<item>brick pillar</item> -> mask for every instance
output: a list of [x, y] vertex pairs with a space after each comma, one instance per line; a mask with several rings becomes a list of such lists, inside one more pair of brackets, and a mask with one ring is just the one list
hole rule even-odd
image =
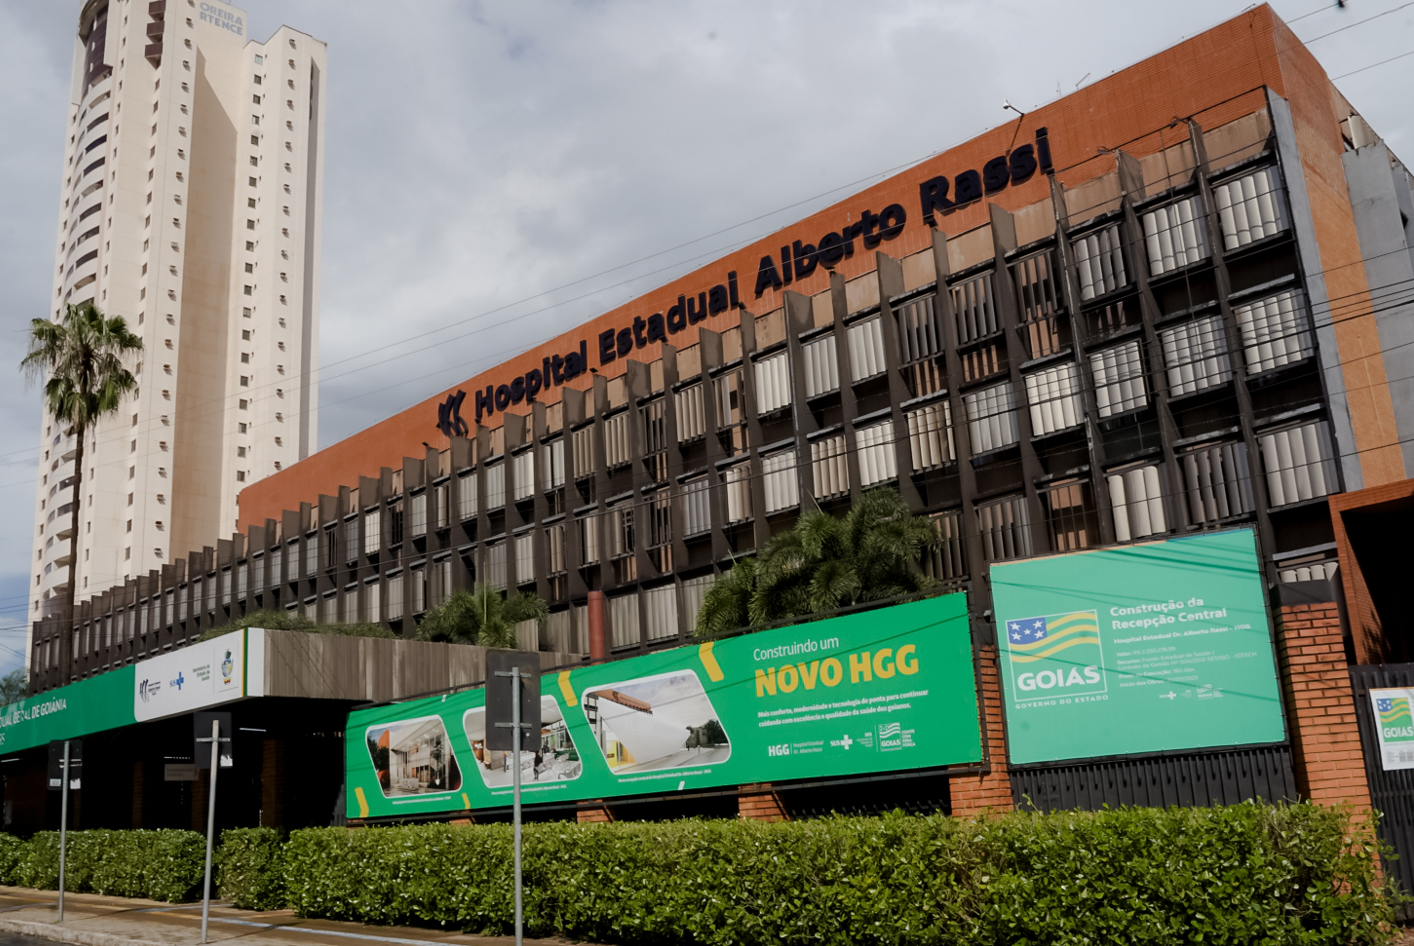
[[613, 815], [609, 808], [601, 804], [594, 807], [582, 807], [577, 810], [577, 823], [609, 823], [614, 821]]
[[1278, 652], [1298, 789], [1304, 798], [1323, 804], [1351, 804], [1359, 812], [1369, 809], [1371, 804], [1337, 604], [1331, 603], [1281, 606], [1278, 621]]
[[738, 794], [739, 814], [740, 819], [770, 822], [790, 820], [777, 793], [771, 789], [770, 783], [762, 784], [741, 786]]
[[952, 815], [960, 817], [975, 817], [987, 811], [1010, 811], [1014, 807], [1006, 759], [1005, 735], [1002, 713], [1002, 695], [999, 682], [997, 649], [993, 644], [980, 648], [978, 664], [981, 711], [987, 758], [982, 764], [982, 774], [956, 776], [949, 781]]

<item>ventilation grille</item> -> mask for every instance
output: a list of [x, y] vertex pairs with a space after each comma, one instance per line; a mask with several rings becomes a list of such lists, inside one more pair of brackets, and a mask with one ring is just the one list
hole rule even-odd
[[979, 505], [976, 510], [979, 531], [982, 542], [984, 554], [988, 562], [1032, 557], [1033, 552], [1025, 496], [1014, 496]]
[[590, 424], [584, 427], [573, 431], [572, 435], [573, 443], [573, 464], [575, 480], [579, 480], [592, 476], [595, 472], [594, 439], [594, 423]]
[[849, 477], [845, 449], [845, 442], [843, 433], [811, 443], [812, 477], [815, 496], [822, 499], [849, 493]]
[[608, 620], [611, 642], [611, 647], [615, 649], [638, 646], [641, 639], [638, 603], [638, 595], [632, 594], [607, 597], [606, 616]]
[[535, 454], [533, 450], [528, 450], [513, 457], [514, 473], [513, 500], [517, 502], [531, 498], [536, 494], [535, 483]]
[[643, 602], [643, 611], [647, 641], [652, 642], [678, 637], [678, 611], [675, 585], [671, 584], [640, 592], [640, 596]]
[[1127, 285], [1128, 281], [1121, 242], [1119, 225], [1115, 225], [1087, 235], [1075, 241], [1073, 247], [1081, 292], [1081, 300], [1087, 301]]
[[1092, 375], [1094, 380], [1098, 415], [1103, 418], [1144, 407], [1148, 404], [1144, 376], [1144, 368], [1139, 343], [1133, 341], [1095, 353], [1090, 356]]
[[951, 426], [950, 405], [948, 401], [942, 400], [909, 412], [905, 415], [908, 429], [912, 467], [915, 472], [939, 468], [956, 460], [956, 452]]
[[1109, 474], [1106, 480], [1114, 513], [1116, 537], [1121, 542], [1145, 536], [1167, 532], [1168, 527], [1164, 510], [1160, 470], [1155, 464]]
[[768, 414], [781, 409], [790, 404], [792, 399], [789, 364], [786, 351], [781, 351], [754, 362], [755, 390], [758, 414]]
[[1033, 436], [1042, 436], [1079, 425], [1083, 419], [1083, 406], [1080, 395], [1079, 371], [1074, 362], [1064, 362], [1024, 376]]
[[1288, 290], [1250, 304], [1233, 308], [1241, 330], [1248, 374], [1255, 374], [1304, 360], [1314, 352], [1304, 305], [1304, 295], [1298, 290]]
[[679, 443], [686, 443], [705, 436], [706, 430], [703, 387], [700, 383], [683, 389], [676, 393], [675, 400]]
[[894, 447], [893, 426], [890, 421], [855, 429], [855, 436], [862, 489], [897, 479], [897, 462]]
[[901, 357], [905, 365], [941, 354], [944, 347], [943, 332], [935, 311], [935, 298], [929, 295], [901, 307], [895, 312], [899, 333]]
[[690, 537], [707, 533], [711, 527], [710, 498], [710, 484], [706, 475], [683, 483], [681, 487], [681, 496], [685, 535]]
[[1196, 263], [1208, 256], [1203, 219], [1198, 197], [1194, 196], [1156, 209], [1145, 214], [1143, 218], [1143, 226], [1151, 273], [1157, 276]]
[[882, 323], [881, 317], [874, 317], [848, 327], [848, 340], [851, 371], [851, 382], [856, 383], [883, 374], [886, 369]]
[[1183, 470], [1191, 520], [1196, 523], [1211, 522], [1252, 512], [1255, 506], [1246, 446], [1240, 443], [1207, 444], [1181, 454], [1180, 461]]
[[941, 512], [931, 517], [939, 538], [939, 545], [924, 554], [924, 571], [935, 580], [944, 581], [965, 577], [961, 520], [960, 512], [954, 510]]
[[1288, 226], [1276, 168], [1267, 167], [1213, 188], [1214, 201], [1218, 209], [1225, 249], [1232, 250], [1278, 234], [1286, 230]]
[[627, 410], [610, 417], [603, 421], [606, 454], [605, 459], [607, 468], [611, 470], [629, 464], [632, 460], [631, 435], [630, 427], [631, 415]]
[[1231, 366], [1221, 317], [1216, 315], [1195, 320], [1160, 333], [1171, 396], [1180, 396], [1195, 393], [1224, 383], [1231, 377]]
[[505, 506], [505, 463], [498, 463], [484, 468], [486, 479], [486, 485], [488, 509], [496, 510]]
[[796, 471], [796, 454], [794, 450], [786, 451], [762, 457], [763, 483], [765, 499], [766, 514], [770, 515], [799, 506], [799, 489]]
[[998, 449], [1017, 442], [1019, 438], [1016, 419], [1014, 391], [1009, 381], [965, 395], [964, 400], [972, 452], [978, 454]]
[[965, 344], [997, 332], [998, 326], [992, 296], [991, 286], [992, 274], [987, 273], [954, 285], [949, 289], [957, 324], [959, 344]]
[[1337, 476], [1326, 421], [1313, 423], [1260, 435], [1258, 439], [1266, 474], [1271, 506], [1276, 507], [1328, 495], [1337, 489]]
[[810, 342], [802, 347], [805, 372], [806, 397], [811, 399], [839, 390], [839, 378], [836, 339], [835, 334], [829, 334]]
[[741, 463], [726, 470], [724, 474], [724, 485], [726, 494], [728, 522], [733, 524], [746, 521], [752, 518], [752, 511], [749, 464]]
[[562, 437], [544, 445], [545, 468], [544, 472], [547, 480], [546, 487], [551, 490], [563, 487], [565, 483], [564, 441]]

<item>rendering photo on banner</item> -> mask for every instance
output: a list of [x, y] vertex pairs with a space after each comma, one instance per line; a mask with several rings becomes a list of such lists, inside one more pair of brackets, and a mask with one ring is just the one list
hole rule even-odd
[[[541, 726], [539, 742], [535, 750], [521, 752], [522, 783], [546, 781], [568, 781], [578, 778], [583, 768], [579, 753], [557, 701], [552, 696], [541, 696]], [[513, 781], [512, 763], [513, 753], [505, 750], [493, 750], [486, 747], [486, 712], [484, 706], [469, 709], [464, 713], [462, 723], [479, 775], [487, 788], [510, 788]]]
[[1237, 529], [1163, 541], [998, 564], [991, 567], [1010, 762], [1019, 764], [1282, 742], [1285, 730], [1264, 585], [1253, 531]]
[[[651, 653], [623, 660], [551, 670], [541, 676], [541, 726], [537, 750], [521, 752], [521, 787], [525, 804], [560, 803], [798, 778], [843, 777], [977, 763], [983, 756], [966, 595], [947, 595]], [[477, 687], [431, 697], [351, 711], [346, 746], [346, 809], [351, 818], [371, 818], [501, 807], [511, 803], [513, 773], [506, 753], [487, 750], [485, 688]], [[460, 768], [468, 759], [480, 776], [463, 780]]]

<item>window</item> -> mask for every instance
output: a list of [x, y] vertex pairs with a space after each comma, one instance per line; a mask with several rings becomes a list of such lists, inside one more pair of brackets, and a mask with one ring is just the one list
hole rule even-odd
[[1252, 303], [1235, 307], [1234, 312], [1242, 334], [1245, 360], [1248, 374], [1255, 374], [1304, 360], [1312, 354], [1313, 348], [1304, 306], [1304, 294], [1299, 290], [1288, 290]]
[[561, 522], [548, 526], [545, 530], [545, 546], [547, 554], [547, 575], [552, 576], [562, 575], [566, 572], [565, 553], [565, 524]]
[[1010, 382], [1005, 382], [964, 395], [964, 407], [967, 415], [968, 431], [973, 455], [1002, 448], [1018, 441], [1019, 437], [1016, 419], [1014, 391]]
[[986, 273], [956, 284], [949, 288], [956, 319], [959, 343], [964, 344], [998, 332], [997, 319], [992, 299], [991, 274]]
[[507, 586], [507, 548], [504, 542], [487, 545], [485, 549], [485, 574], [487, 583], [496, 590], [505, 590]]
[[599, 563], [600, 545], [599, 536], [601, 516], [593, 512], [578, 518], [580, 545], [580, 560], [583, 565], [592, 565]]
[[423, 491], [410, 497], [411, 511], [411, 533], [414, 539], [424, 536], [427, 531], [427, 493]]
[[1052, 550], [1059, 552], [1088, 548], [1097, 543], [1097, 523], [1088, 480], [1070, 479], [1047, 485], [1039, 490], [1043, 506], [1046, 512], [1048, 531]]
[[1175, 396], [1187, 395], [1225, 383], [1231, 377], [1231, 368], [1221, 316], [1216, 315], [1198, 319], [1161, 332], [1160, 336], [1171, 394]]
[[764, 415], [780, 410], [788, 406], [793, 400], [792, 396], [788, 353], [783, 350], [754, 362], [753, 366], [756, 391], [757, 410], [759, 414]]
[[537, 572], [534, 553], [534, 530], [527, 530], [513, 537], [515, 562], [515, 578], [518, 585], [535, 584]]
[[1213, 196], [1219, 215], [1225, 249], [1232, 250], [1283, 232], [1289, 227], [1275, 167], [1267, 167], [1214, 187]]
[[635, 549], [635, 515], [634, 505], [631, 498], [620, 501], [609, 506], [605, 515], [607, 530], [608, 551], [611, 559], [619, 559], [633, 556]]
[[881, 317], [873, 317], [850, 326], [847, 334], [852, 384], [883, 374], [886, 369], [882, 323]]
[[636, 646], [641, 642], [640, 619], [638, 605], [638, 596], [634, 594], [607, 597], [606, 607], [611, 643], [611, 647], [615, 649]]
[[720, 376], [713, 381], [716, 387], [718, 435], [728, 455], [739, 455], [749, 447], [749, 439], [744, 404], [745, 396], [742, 370], [736, 369]]
[[315, 577], [318, 571], [318, 533], [306, 533], [304, 546], [305, 556], [305, 576], [311, 578]]
[[1024, 377], [1033, 436], [1043, 436], [1080, 425], [1083, 421], [1083, 406], [1081, 400], [1078, 366], [1072, 362], [1063, 362], [1040, 371], [1028, 374]]
[[1142, 220], [1151, 273], [1156, 276], [1185, 267], [1208, 257], [1202, 210], [1197, 195], [1158, 208], [1145, 214]]
[[1090, 360], [1099, 417], [1104, 418], [1147, 406], [1147, 394], [1144, 381], [1144, 370], [1139, 343], [1132, 341], [1118, 346], [1090, 354]]
[[831, 333], [815, 339], [802, 346], [806, 394], [807, 398], [812, 399], [837, 391], [839, 387], [839, 376], [835, 334]]
[[1327, 495], [1339, 489], [1334, 456], [1331, 448], [1328, 428], [1325, 420], [1258, 435], [1258, 441], [1266, 474], [1271, 506], [1276, 507]]
[[401, 620], [404, 615], [403, 604], [404, 594], [403, 596], [404, 581], [402, 573], [388, 575], [387, 579], [388, 595], [387, 616], [389, 621]]
[[875, 485], [897, 479], [897, 462], [894, 447], [893, 426], [891, 420], [855, 429], [857, 456], [860, 472], [860, 487], [866, 489]]
[[1031, 557], [1033, 553], [1025, 496], [1012, 496], [977, 505], [976, 510], [979, 533], [982, 541], [984, 557], [990, 562]]
[[931, 519], [940, 541], [938, 546], [925, 552], [923, 565], [925, 573], [935, 580], [944, 581], [965, 577], [961, 520], [961, 515], [957, 510], [935, 513]]
[[1082, 301], [1087, 301], [1127, 285], [1128, 281], [1118, 225], [1113, 225], [1079, 238], [1072, 243], [1080, 285]]
[[390, 545], [399, 546], [404, 540], [404, 511], [402, 502], [399, 500], [388, 503], [390, 530]]
[[1017, 300], [1030, 356], [1036, 358], [1052, 354], [1068, 346], [1068, 341], [1064, 336], [1054, 254], [1054, 250], [1048, 250], [1018, 261], [1010, 266], [1017, 293]]
[[1158, 465], [1147, 465], [1110, 472], [1106, 480], [1114, 515], [1116, 539], [1121, 542], [1167, 532], [1168, 526], [1165, 512], [1161, 474]]
[[565, 485], [564, 439], [560, 438], [543, 445], [542, 449], [543, 465], [544, 487], [549, 490], [558, 490]]
[[850, 482], [843, 432], [811, 442], [812, 482], [815, 498], [820, 499], [849, 494]]
[[706, 474], [681, 482], [681, 497], [685, 536], [690, 537], [707, 533], [711, 526], [710, 499], [710, 483]]
[[770, 515], [799, 506], [799, 491], [796, 467], [796, 451], [792, 449], [762, 457], [763, 483], [765, 499], [766, 514]]
[[359, 527], [359, 519], [357, 515], [345, 518], [345, 561], [352, 564], [358, 560], [360, 552]]
[[1244, 444], [1235, 442], [1202, 445], [1180, 453], [1179, 461], [1182, 468], [1190, 518], [1193, 523], [1208, 523], [1252, 512], [1255, 508], [1247, 451]]
[[946, 400], [938, 400], [905, 414], [908, 431], [912, 469], [916, 472], [939, 468], [956, 460], [956, 452], [951, 426], [950, 403]]

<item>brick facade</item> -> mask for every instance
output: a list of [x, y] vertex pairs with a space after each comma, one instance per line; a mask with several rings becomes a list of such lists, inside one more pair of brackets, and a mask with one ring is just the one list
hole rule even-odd
[[577, 823], [609, 823], [615, 820], [612, 813], [608, 807], [600, 805], [595, 807], [582, 807], [577, 810]]
[[1302, 797], [1322, 804], [1348, 804], [1359, 810], [1369, 809], [1371, 803], [1337, 604], [1333, 603], [1282, 606], [1278, 618], [1278, 652], [1298, 786]]
[[789, 821], [789, 816], [781, 802], [778, 794], [767, 784], [741, 786], [738, 802], [739, 806], [739, 817], [743, 819], [770, 822]]
[[998, 654], [994, 644], [981, 649], [978, 661], [978, 681], [980, 692], [985, 755], [981, 774], [958, 776], [950, 781], [952, 812], [955, 816], [974, 817], [988, 811], [1010, 811], [1014, 806], [1006, 759], [1006, 746], [1002, 710], [1002, 697], [998, 673]]

